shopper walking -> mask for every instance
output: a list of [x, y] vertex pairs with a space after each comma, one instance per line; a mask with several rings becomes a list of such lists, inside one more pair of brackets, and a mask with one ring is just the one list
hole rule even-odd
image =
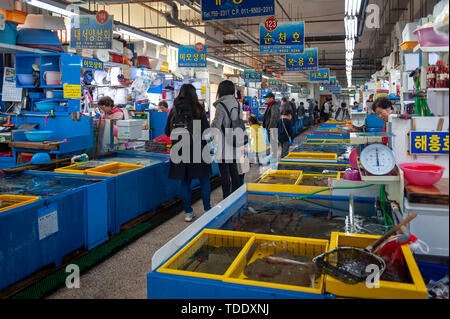
[[280, 117], [281, 106], [279, 102], [275, 100], [275, 95], [272, 93], [268, 93], [264, 98], [266, 99], [267, 107], [266, 111], [264, 115], [263, 124], [263, 128], [267, 130], [269, 141], [271, 141], [271, 130], [277, 130], [278, 128], [278, 124]]
[[[204, 210], [207, 211], [211, 208], [210, 201], [210, 195], [211, 191], [210, 182], [210, 176], [212, 172], [211, 164], [202, 155], [199, 163], [194, 162], [194, 143], [201, 143], [201, 150], [208, 146], [205, 140], [193, 141], [193, 135], [194, 121], [199, 121], [201, 126], [201, 134], [210, 127], [206, 115], [204, 107], [199, 101], [197, 96], [195, 87], [190, 84], [184, 84], [181, 88], [178, 96], [174, 102], [174, 106], [169, 114], [165, 130], [165, 134], [171, 137], [172, 143], [172, 148], [169, 167], [169, 179], [181, 180], [181, 196], [183, 205], [185, 212], [185, 221], [190, 222], [196, 216], [191, 206], [191, 184], [193, 179], [200, 179], [201, 194], [203, 202]], [[186, 163], [182, 154], [184, 147], [177, 147], [178, 153], [172, 150], [181, 142], [186, 143], [186, 138], [179, 139], [179, 133], [181, 128], [184, 134], [189, 134], [190, 150], [190, 155]], [[174, 132], [174, 136], [170, 135]]]
[[257, 119], [257, 116], [254, 115], [249, 118], [250, 130], [251, 148], [251, 152], [255, 157], [256, 164], [265, 164], [267, 145], [263, 133], [262, 129]]
[[289, 148], [292, 143], [294, 138], [295, 138], [292, 127], [292, 112], [287, 108], [282, 110], [281, 115], [278, 126], [278, 139], [281, 146], [281, 158], [286, 157], [289, 153]]
[[326, 102], [324, 105], [324, 122], [328, 121], [329, 120], [332, 106], [332, 101], [329, 97], [328, 99], [327, 97]]
[[[231, 122], [242, 118], [242, 111], [239, 103], [235, 96], [236, 90], [233, 82], [226, 80], [219, 84], [217, 96], [218, 96], [218, 100], [213, 104], [216, 109], [215, 117], [211, 125], [211, 127], [218, 129], [222, 132], [222, 149], [217, 151], [222, 153], [217, 159], [222, 180], [223, 199], [227, 198], [231, 193], [238, 189], [241, 185], [241, 179], [239, 175], [237, 164], [237, 159], [240, 154], [238, 149], [227, 145], [227, 141], [225, 137], [225, 129], [233, 127]], [[227, 154], [231, 152], [232, 150], [232, 154]]]

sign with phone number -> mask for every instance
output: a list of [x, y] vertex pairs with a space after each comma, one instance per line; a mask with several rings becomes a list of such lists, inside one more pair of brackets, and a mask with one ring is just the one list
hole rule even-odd
[[269, 54], [304, 53], [304, 34], [305, 26], [304, 22], [289, 22], [285, 23], [278, 23], [275, 29], [269, 28], [264, 24], [260, 24], [260, 53], [265, 54]]
[[96, 70], [104, 70], [104, 66], [103, 62], [93, 59], [82, 58], [82, 67], [83, 69]]
[[329, 81], [330, 77], [330, 69], [328, 68], [324, 69], [319, 69], [316, 71], [310, 71], [309, 81], [312, 82], [320, 82]]
[[231, 19], [250, 17], [275, 15], [275, 0], [202, 0], [202, 21], [214, 20]]
[[113, 16], [109, 15], [107, 22], [103, 24], [98, 23], [95, 15], [84, 15], [80, 16], [76, 15], [71, 18], [71, 38], [70, 47], [80, 49], [112, 49], [113, 22]]
[[202, 51], [197, 51], [195, 46], [180, 46], [178, 50], [178, 67], [207, 68], [207, 48], [208, 47], [204, 46]]
[[433, 155], [449, 155], [449, 132], [425, 132], [411, 131], [410, 136], [410, 154]]
[[313, 48], [311, 49], [307, 49], [301, 54], [286, 54], [286, 71], [313, 71], [318, 69], [318, 48]]

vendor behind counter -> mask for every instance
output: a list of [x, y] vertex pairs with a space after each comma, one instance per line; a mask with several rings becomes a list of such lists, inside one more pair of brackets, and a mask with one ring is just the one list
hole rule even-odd
[[126, 109], [123, 109], [116, 106], [111, 98], [107, 96], [103, 96], [97, 103], [100, 108], [103, 112], [102, 118], [104, 119], [117, 120], [123, 120], [128, 118]]

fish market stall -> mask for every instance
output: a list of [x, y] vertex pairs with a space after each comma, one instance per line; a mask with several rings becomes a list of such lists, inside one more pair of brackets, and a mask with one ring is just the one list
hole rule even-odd
[[3, 207], [0, 213], [0, 275], [0, 290], [22, 279], [43, 267], [53, 264], [59, 266], [64, 256], [80, 248], [91, 249], [108, 240], [108, 187], [107, 182], [100, 179], [41, 172], [26, 172], [19, 174], [0, 178], [0, 199], [6, 196], [13, 197], [7, 201], [19, 199], [23, 196], [32, 197], [31, 201]]
[[[296, 277], [298, 281], [293, 281], [287, 276], [282, 275], [286, 265], [280, 266], [287, 258], [291, 264], [309, 265], [313, 256], [325, 250], [335, 233], [372, 235], [376, 239], [392, 226], [386, 222], [386, 216], [376, 207], [376, 197], [363, 197], [333, 196], [290, 194], [251, 191], [248, 186], [243, 186], [228, 198], [202, 216], [193, 224], [156, 252], [152, 259], [152, 270], [148, 275], [148, 297], [152, 299], [171, 298], [254, 298], [334, 298], [335, 294], [324, 285], [320, 275], [307, 267]], [[423, 280], [416, 271], [417, 267], [414, 260], [408, 259], [409, 270], [413, 279], [412, 284], [406, 279], [411, 288], [403, 289], [406, 283], [388, 282], [386, 287], [393, 287], [399, 298], [418, 297], [423, 298]], [[207, 261], [212, 254], [217, 262], [224, 259], [223, 255], [229, 256], [217, 275], [208, 275], [208, 270], [213, 265]], [[295, 244], [303, 241], [306, 247], [311, 247], [310, 253], [295, 251]], [[206, 234], [214, 235], [217, 239], [201, 241]], [[216, 248], [229, 245], [235, 247], [234, 254], [228, 249]], [[364, 297], [351, 288], [352, 297]], [[205, 241], [215, 248], [201, 248]], [[417, 294], [407, 294], [412, 289], [419, 290]], [[229, 233], [218, 233], [214, 230], [225, 230]], [[411, 253], [406, 245], [405, 256]], [[258, 243], [256, 248], [254, 242]]]

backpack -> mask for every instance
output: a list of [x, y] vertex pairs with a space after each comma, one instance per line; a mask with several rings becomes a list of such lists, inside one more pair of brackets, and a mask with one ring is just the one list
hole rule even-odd
[[335, 120], [339, 122], [340, 122], [344, 121], [345, 113], [343, 109], [341, 108], [340, 108], [336, 111]]
[[[231, 127], [233, 130], [239, 128], [244, 132], [244, 141], [240, 140], [239, 142], [234, 134], [233, 139], [233, 145], [232, 143], [233, 148], [241, 147], [248, 144], [249, 140], [248, 138], [248, 134], [246, 132], [245, 124], [243, 120], [240, 117], [240, 109], [241, 108], [237, 107], [238, 113], [238, 119], [236, 120], [232, 120], [231, 116], [231, 112], [227, 109], [226, 105], [221, 102], [220, 103], [223, 107], [227, 115], [231, 122]], [[223, 131], [225, 135], [225, 129], [223, 126]], [[232, 110], [237, 108], [232, 108]]]
[[175, 113], [171, 121], [171, 131], [175, 130], [176, 129], [184, 129], [188, 131], [190, 136], [194, 135], [193, 134], [193, 116], [192, 111], [181, 110], [175, 107], [174, 107], [171, 112], [175, 112]]

